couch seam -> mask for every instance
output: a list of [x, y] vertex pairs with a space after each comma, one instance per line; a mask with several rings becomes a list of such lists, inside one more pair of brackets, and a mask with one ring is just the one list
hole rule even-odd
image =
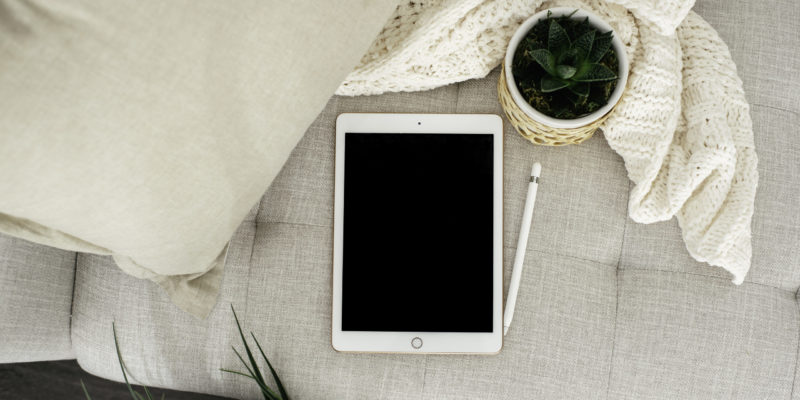
[[[625, 268], [624, 271], [636, 271], [651, 272], [675, 274], [696, 276], [701, 277], [710, 278], [730, 282], [729, 278], [715, 276], [697, 273], [682, 271], [674, 271], [657, 269], [637, 268]], [[766, 288], [792, 293], [796, 296], [797, 295], [797, 291], [793, 289], [788, 289], [775, 286], [758, 282], [744, 281], [742, 284], [761, 286]]]
[[420, 400], [424, 400], [425, 396], [425, 389], [427, 374], [428, 370], [427, 367], [429, 356], [430, 355], [425, 355], [423, 369], [423, 381], [421, 387], [420, 396]]
[[[258, 218], [261, 212], [262, 205], [264, 197], [263, 195], [259, 200], [258, 204], [258, 208], [253, 221], [254, 232], [253, 235], [253, 239], [251, 243], [251, 252], [248, 259], [248, 276], [250, 272], [250, 266], [252, 263], [253, 256], [256, 239], [257, 233], [258, 235], [259, 222]], [[248, 290], [249, 288], [249, 279], [248, 281]]]
[[[796, 355], [794, 374], [792, 378], [792, 385], [789, 398], [790, 400], [794, 398], [795, 386], [797, 382], [798, 367], [798, 363], [800, 363], [800, 330], [798, 336]], [[798, 303], [798, 295], [800, 295], [800, 288], [795, 293], [795, 304], [799, 319], [800, 317], [800, 303]]]
[[252, 269], [252, 263], [256, 241], [257, 240], [259, 221], [258, 223], [258, 218], [261, 212], [262, 206], [263, 201], [265, 196], [263, 194], [258, 203], [258, 208], [254, 217], [253, 223], [254, 229], [253, 234], [253, 238], [251, 244], [251, 252], [248, 258], [247, 269], [247, 278], [246, 287], [244, 293], [244, 309], [243, 320], [246, 322], [249, 306], [249, 298], [250, 276]]
[[[623, 229], [618, 258], [618, 260], [615, 271], [615, 284], [616, 294], [614, 326], [612, 336], [612, 345], [609, 363], [609, 371], [607, 383], [607, 388], [606, 399], [610, 398], [610, 392], [613, 370], [613, 366], [616, 344], [618, 319], [620, 292], [620, 268], [623, 255], [624, 245], [627, 228], [630, 222], [628, 217], [629, 207], [629, 201], [626, 201], [625, 221]], [[628, 181], [628, 187], [630, 193], [631, 188], [631, 181]]]
[[[624, 236], [630, 223], [627, 217], [627, 209], [626, 212], [626, 221], [623, 227], [623, 242], [620, 247], [621, 248], [619, 259], [616, 265], [611, 265], [600, 261], [579, 257], [572, 255], [540, 249], [529, 248], [526, 252], [533, 252], [553, 256], [569, 258], [608, 267], [615, 267], [618, 276], [620, 269], [627, 271], [640, 271], [659, 272], [679, 274], [721, 279], [726, 279], [726, 278], [698, 273], [682, 271], [672, 271], [659, 269], [637, 268], [621, 268], [622, 248], [624, 245]], [[277, 224], [323, 228], [330, 228], [330, 225], [324, 225], [272, 220], [267, 222], [273, 224]], [[742, 283], [757, 285], [784, 291], [795, 292], [795, 289], [789, 289], [754, 281], [746, 281]], [[251, 248], [251, 262], [255, 243], [255, 236]], [[514, 249], [514, 247], [503, 245], [504, 249]], [[258, 228], [258, 222], [254, 221], [256, 232]]]
[[785, 108], [768, 105], [757, 103], [751, 103], [752, 106], [762, 107], [785, 112], [793, 114], [797, 116], [800, 116], [800, 112], [793, 110], [787, 109]]
[[72, 289], [70, 309], [69, 316], [69, 324], [68, 329], [69, 335], [69, 343], [70, 349], [76, 357], [77, 360], [77, 356], [73, 347], [72, 329], [73, 327], [73, 317], [75, 301], [75, 295], [76, 291], [75, 289], [77, 281], [78, 252], [75, 252], [74, 255], [73, 282]]
[[[332, 225], [325, 225], [309, 223], [299, 222], [282, 221], [276, 220], [270, 220], [265, 222], [268, 222], [266, 223], [282, 224], [287, 225], [306, 226], [311, 227], [328, 228], [332, 228]], [[255, 222], [256, 228], [258, 224], [256, 220]], [[260, 211], [259, 209], [259, 211], [256, 216], [256, 217], [259, 215]]]
[[[607, 264], [599, 261], [575, 256], [561, 253], [544, 250], [540, 249], [528, 248], [525, 253], [538, 253], [546, 255], [553, 256], [562, 257], [586, 262], [599, 265], [604, 267], [615, 268], [616, 265]], [[504, 249], [511, 250], [515, 250], [515, 247], [511, 246], [504, 246]]]
[[453, 113], [460, 113], [460, 95], [462, 87], [463, 82], [459, 82], [456, 86], [455, 100], [455, 106], [453, 110]]

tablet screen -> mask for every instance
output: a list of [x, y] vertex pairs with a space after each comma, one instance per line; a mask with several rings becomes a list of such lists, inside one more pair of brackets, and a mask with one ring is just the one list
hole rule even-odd
[[492, 332], [493, 308], [493, 136], [488, 134], [393, 134], [345, 133], [345, 147], [342, 276], [342, 331], [473, 332]]

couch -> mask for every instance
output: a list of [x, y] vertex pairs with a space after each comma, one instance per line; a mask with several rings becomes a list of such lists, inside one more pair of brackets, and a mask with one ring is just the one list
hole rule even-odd
[[232, 237], [217, 307], [204, 321], [180, 311], [156, 285], [121, 273], [110, 257], [64, 251], [0, 235], [0, 363], [75, 358], [87, 372], [120, 382], [111, 323], [115, 323], [121, 349], [134, 381], [152, 386], [249, 399], [261, 396], [253, 382], [218, 370], [240, 366], [230, 346], [241, 346], [229, 305], [235, 306], [245, 329], [258, 337], [294, 399], [613, 398], [800, 398], [800, 390], [795, 390], [800, 332], [798, 301], [800, 269], [800, 136], [793, 132], [800, 123], [800, 6], [789, 0], [769, 4], [739, 1], [700, 0], [694, 9], [717, 29], [732, 51], [751, 106], [760, 176], [752, 227], [753, 265], [744, 283], [735, 287], [726, 271], [695, 261], [688, 255], [675, 220], [649, 225], [636, 224], [626, 216], [630, 184], [622, 160], [606, 143], [600, 131], [584, 144], [560, 148], [533, 146], [505, 124], [504, 231], [505, 275], [508, 283], [525, 196], [527, 170], [535, 159], [544, 166], [514, 321], [498, 356], [340, 354], [330, 344], [333, 159], [333, 136], [336, 116], [343, 112], [503, 113], [496, 99], [497, 69], [487, 77], [424, 92], [390, 94], [368, 97], [333, 97], [309, 128], [281, 172]]

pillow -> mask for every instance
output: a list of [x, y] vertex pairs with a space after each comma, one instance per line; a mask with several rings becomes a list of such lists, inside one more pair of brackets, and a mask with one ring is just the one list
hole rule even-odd
[[299, 139], [348, 72], [355, 66], [394, 9], [394, 1], [291, 2], [184, 0], [141, 2], [135, 0], [101, 1], [39, 2], [10, 0], [0, 3], [0, 232], [64, 249], [113, 255], [118, 265], [129, 274], [158, 282], [180, 308], [204, 318], [216, 302], [226, 244], [239, 224], [269, 185]]

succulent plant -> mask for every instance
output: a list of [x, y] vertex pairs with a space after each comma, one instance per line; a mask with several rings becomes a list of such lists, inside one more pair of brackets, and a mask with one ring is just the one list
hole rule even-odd
[[550, 16], [536, 24], [522, 41], [516, 51], [512, 70], [520, 92], [533, 107], [546, 114], [558, 118], [570, 119], [591, 113], [606, 104], [616, 85], [618, 60], [612, 46], [613, 31], [601, 33], [589, 23], [588, 17], [584, 19], [572, 19], [572, 14], [554, 18]]

